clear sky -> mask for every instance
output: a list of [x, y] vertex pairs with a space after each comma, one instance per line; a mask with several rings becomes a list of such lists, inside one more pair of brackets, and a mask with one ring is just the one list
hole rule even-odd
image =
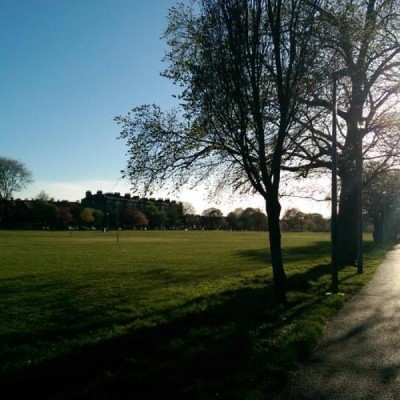
[[[177, 0], [0, 0], [0, 155], [21, 160], [32, 171], [35, 182], [22, 192], [15, 194], [19, 197], [34, 197], [42, 190], [57, 199], [78, 200], [83, 198], [86, 190], [129, 191], [129, 183], [121, 181], [120, 172], [126, 165], [126, 151], [124, 143], [118, 139], [118, 127], [112, 118], [123, 115], [135, 106], [147, 103], [156, 103], [166, 108], [174, 105], [172, 96], [178, 90], [166, 79], [159, 76], [164, 67], [161, 61], [167, 45], [161, 38], [167, 22], [168, 9], [176, 4]], [[243, 199], [231, 199], [226, 206], [205, 201], [202, 194], [185, 191], [178, 199], [192, 202], [199, 213], [209, 206], [219, 206], [225, 213], [237, 206], [256, 206], [264, 208], [261, 198]]]

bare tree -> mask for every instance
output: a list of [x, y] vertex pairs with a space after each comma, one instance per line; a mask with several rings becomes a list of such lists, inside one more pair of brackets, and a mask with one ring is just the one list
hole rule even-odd
[[357, 218], [361, 193], [358, 189], [361, 185], [363, 162], [374, 161], [373, 165], [380, 171], [389, 169], [400, 162], [400, 118], [395, 108], [400, 90], [400, 44], [399, 40], [400, 24], [400, 3], [395, 0], [348, 0], [344, 1], [322, 1], [317, 7], [319, 18], [318, 31], [316, 37], [320, 44], [319, 67], [315, 69], [313, 79], [314, 95], [303, 100], [309, 108], [309, 115], [300, 122], [309, 133], [293, 139], [291, 143], [292, 151], [287, 151], [287, 169], [297, 171], [304, 175], [314, 168], [330, 168], [331, 138], [328, 130], [331, 123], [332, 97], [332, 72], [340, 70], [342, 76], [338, 82], [339, 151], [338, 160], [338, 173], [341, 180], [339, 219], [339, 252], [342, 264], [352, 264], [356, 258]]
[[199, 11], [179, 5], [170, 11], [168, 28], [166, 32], [169, 48], [165, 58], [169, 65], [164, 75], [182, 87], [181, 100], [183, 110], [164, 112], [156, 106], [143, 106], [135, 108], [128, 115], [115, 118], [122, 128], [120, 137], [127, 141], [129, 158], [126, 173], [136, 190], [150, 191], [154, 188], [172, 182], [178, 187], [188, 183], [194, 185], [208, 180], [216, 190], [226, 187], [240, 192], [251, 191], [260, 193], [265, 200], [268, 218], [271, 259], [276, 300], [284, 303], [286, 298], [286, 275], [283, 265], [279, 219], [281, 208], [279, 197], [282, 159], [287, 141], [302, 110], [300, 99], [306, 96], [307, 87], [304, 83], [304, 76], [309, 73], [316, 60], [312, 43], [316, 3], [302, 0], [203, 0]]
[[51, 198], [49, 194], [43, 190], [42, 189], [36, 197], [37, 200], [45, 201], [49, 201]]
[[370, 163], [365, 166], [365, 172], [364, 176], [365, 184], [364, 202], [363, 207], [366, 213], [366, 217], [373, 225], [373, 234], [374, 242], [378, 244], [394, 242], [397, 238], [397, 234], [399, 214], [400, 184], [400, 170], [381, 171], [377, 172], [376, 166]]
[[0, 199], [5, 200], [11, 200], [13, 193], [21, 190], [25, 188], [28, 184], [32, 183], [32, 174], [22, 162], [6, 157], [0, 157]]

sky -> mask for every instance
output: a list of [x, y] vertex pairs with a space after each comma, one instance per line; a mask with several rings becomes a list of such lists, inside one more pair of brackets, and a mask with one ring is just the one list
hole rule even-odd
[[[56, 199], [76, 201], [84, 197], [86, 190], [123, 193], [131, 191], [129, 182], [122, 180], [120, 171], [125, 168], [127, 149], [123, 141], [117, 139], [119, 131], [113, 117], [127, 114], [129, 110], [138, 105], [155, 103], [167, 109], [175, 105], [174, 95], [179, 90], [169, 81], [159, 75], [166, 66], [161, 62], [167, 47], [162, 35], [167, 23], [168, 9], [176, 4], [177, 0], [0, 0], [0, 155], [22, 161], [33, 174], [34, 183], [14, 195], [21, 198], [35, 198], [42, 190]], [[198, 213], [209, 207], [217, 207], [226, 213], [237, 207], [253, 207], [266, 208], [260, 195], [242, 198], [227, 195], [216, 201], [207, 200], [205, 187], [195, 191], [185, 190], [175, 199], [191, 202]], [[296, 206], [306, 211], [328, 212], [325, 204], [284, 199], [284, 207]], [[160, 191], [154, 197], [167, 197], [166, 193]]]

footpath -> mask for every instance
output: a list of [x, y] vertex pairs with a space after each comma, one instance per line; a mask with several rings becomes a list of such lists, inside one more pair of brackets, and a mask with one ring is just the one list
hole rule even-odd
[[322, 400], [326, 399], [357, 400], [391, 400], [400, 399], [400, 245], [397, 246], [387, 254], [383, 263], [379, 266], [373, 279], [356, 295], [346, 304], [329, 326], [322, 340], [309, 360], [290, 376], [286, 390], [279, 395], [277, 399], [302, 400]]

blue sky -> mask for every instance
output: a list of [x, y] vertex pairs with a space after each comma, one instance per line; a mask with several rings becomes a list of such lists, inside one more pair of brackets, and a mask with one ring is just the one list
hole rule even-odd
[[[117, 140], [118, 128], [113, 119], [117, 115], [126, 113], [135, 105], [156, 102], [166, 107], [171, 105], [174, 88], [171, 83], [158, 75], [163, 68], [161, 61], [165, 50], [165, 43], [160, 38], [165, 27], [168, 8], [175, 4], [175, 0], [140, 1], [133, 0], [2, 0], [0, 12], [0, 154], [21, 160], [32, 170], [36, 182], [117, 181], [125, 162], [125, 150], [123, 142]], [[27, 193], [36, 190], [34, 185]]]
[[[120, 174], [126, 163], [126, 150], [123, 142], [117, 139], [118, 127], [112, 118], [123, 115], [135, 106], [147, 103], [156, 103], [166, 108], [175, 105], [172, 96], [177, 89], [166, 79], [159, 76], [165, 66], [161, 62], [167, 45], [161, 38], [167, 23], [168, 10], [177, 0], [0, 0], [0, 155], [21, 160], [32, 171], [35, 183], [17, 195], [21, 197], [34, 197], [42, 190], [58, 199], [79, 200], [86, 190], [129, 191], [129, 183], [121, 181]], [[205, 201], [203, 194], [184, 191], [179, 199], [192, 202], [199, 213], [209, 206], [218, 206], [227, 212], [237, 206], [255, 206], [264, 208], [261, 198], [243, 199], [229, 199], [225, 207]]]
[[165, 44], [160, 39], [166, 23], [167, 9], [176, 2], [172, 0], [145, 1], [130, 0], [2, 0], [0, 15], [0, 142], [1, 154], [20, 159], [31, 169], [36, 180], [53, 181], [66, 180], [117, 179], [125, 161], [123, 143], [116, 140], [118, 129], [112, 117], [125, 113], [136, 104], [155, 102], [167, 106], [174, 88], [168, 81], [158, 76], [163, 67], [160, 61], [164, 54]]

